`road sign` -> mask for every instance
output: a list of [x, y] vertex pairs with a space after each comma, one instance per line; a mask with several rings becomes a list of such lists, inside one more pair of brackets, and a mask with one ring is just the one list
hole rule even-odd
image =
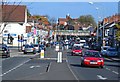
[[23, 42], [28, 40], [24, 39], [22, 40], [18, 40], [18, 42]]

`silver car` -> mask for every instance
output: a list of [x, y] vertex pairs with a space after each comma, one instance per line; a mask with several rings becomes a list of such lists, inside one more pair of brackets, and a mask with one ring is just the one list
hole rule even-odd
[[25, 45], [24, 50], [24, 54], [31, 53], [36, 54], [36, 47], [35, 49], [34, 45], [27, 45], [29, 44]]
[[108, 57], [117, 57], [118, 56], [118, 52], [117, 52], [116, 48], [108, 48], [106, 54]]
[[101, 49], [101, 54], [102, 56], [106, 56], [107, 52], [107, 49], [111, 47], [109, 46], [102, 46]]

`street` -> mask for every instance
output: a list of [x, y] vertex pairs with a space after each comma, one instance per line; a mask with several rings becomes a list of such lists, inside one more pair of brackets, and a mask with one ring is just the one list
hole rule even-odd
[[[119, 62], [111, 60], [112, 59], [104, 58], [105, 62], [104, 68], [103, 69], [96, 67], [81, 67], [80, 63], [81, 61], [81, 57], [79, 56], [71, 56], [70, 51], [71, 50], [66, 50], [62, 51], [63, 53], [63, 62], [61, 63], [57, 63], [57, 53], [54, 48], [47, 48], [45, 52], [45, 58], [41, 59], [40, 57], [39, 59], [39, 53], [35, 54], [27, 54], [25, 55], [21, 52], [17, 52], [17, 48], [16, 50], [11, 50], [11, 52], [14, 51], [14, 55], [12, 52], [10, 58], [3, 58], [2, 61], [2, 80], [118, 80], [120, 79], [119, 74], [119, 70], [120, 66]], [[12, 56], [13, 55], [15, 56]]]

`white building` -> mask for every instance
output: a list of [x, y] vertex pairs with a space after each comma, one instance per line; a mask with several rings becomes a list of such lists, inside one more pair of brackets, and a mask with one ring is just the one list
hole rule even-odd
[[1, 28], [0, 26], [0, 32], [3, 32], [0, 34], [0, 38], [4, 38], [0, 41], [1, 44], [2, 42], [2, 41], [7, 44], [8, 36], [9, 33], [14, 39], [13, 42], [13, 44], [11, 45], [16, 46], [18, 45], [18, 35], [24, 34], [23, 35], [25, 36], [26, 35], [26, 31], [27, 19], [27, 10], [26, 6], [20, 5], [19, 6], [15, 5], [4, 5], [2, 11], [2, 22], [0, 24]]

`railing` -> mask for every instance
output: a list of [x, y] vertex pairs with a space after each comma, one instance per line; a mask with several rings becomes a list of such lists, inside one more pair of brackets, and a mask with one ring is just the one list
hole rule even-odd
[[55, 30], [55, 33], [58, 35], [66, 35], [79, 36], [90, 36], [90, 31], [86, 30]]

